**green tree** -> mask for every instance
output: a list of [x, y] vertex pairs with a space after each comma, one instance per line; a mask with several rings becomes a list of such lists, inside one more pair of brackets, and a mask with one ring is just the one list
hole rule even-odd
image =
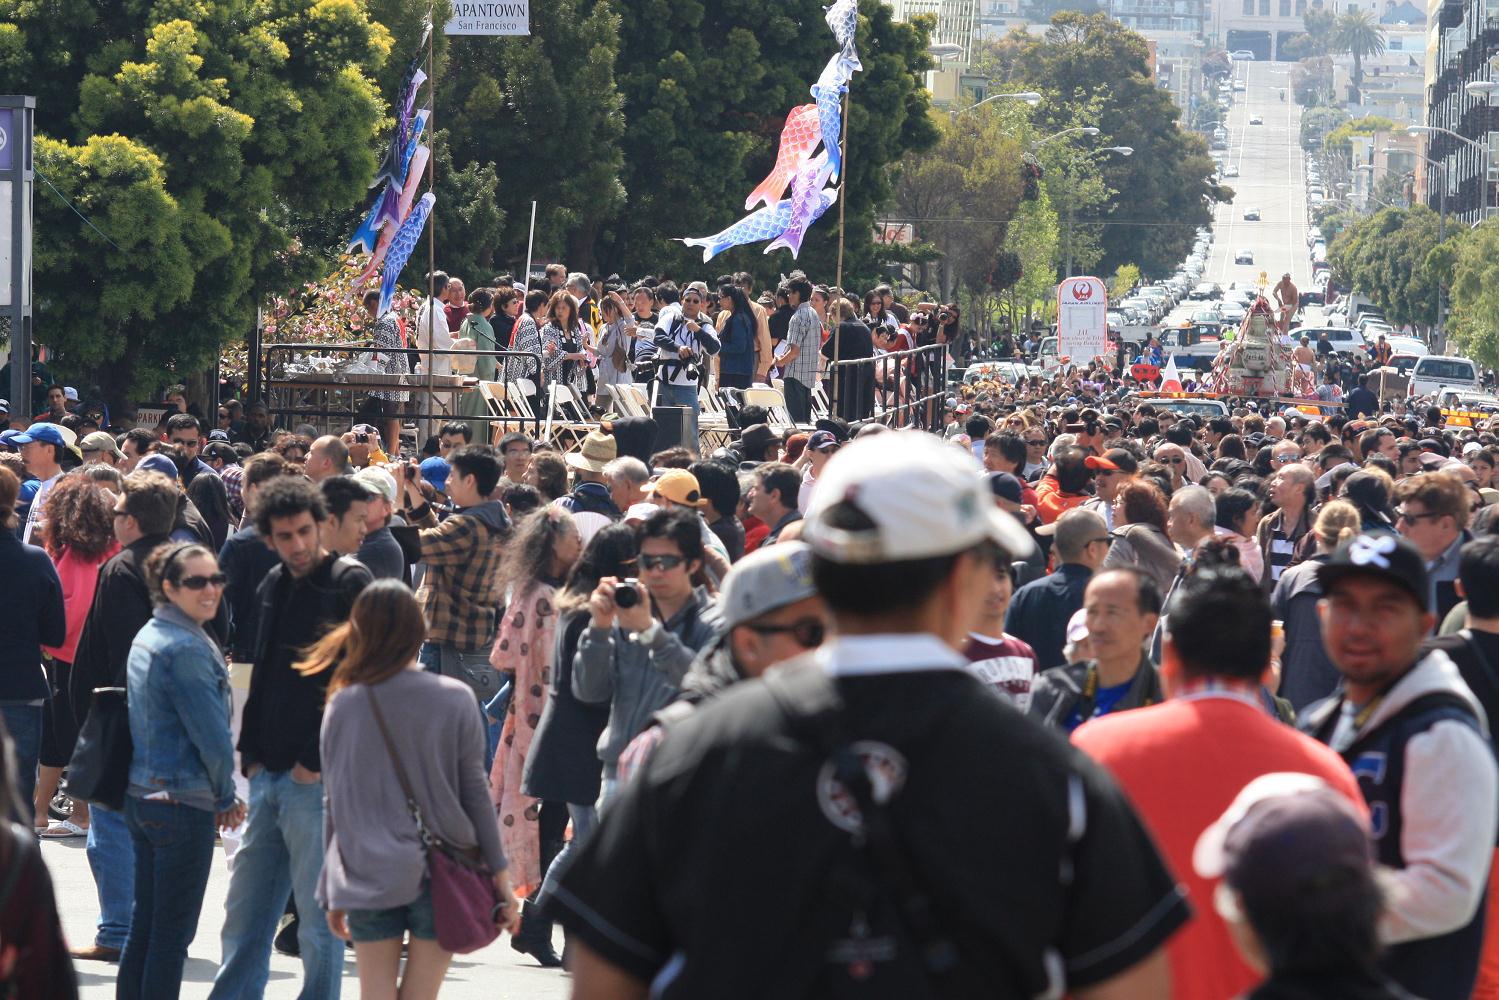
[[[934, 149], [907, 158], [898, 175], [893, 203], [902, 219], [916, 226], [918, 239], [932, 242], [942, 253], [941, 276], [934, 289], [944, 300], [953, 296], [960, 284], [972, 291], [989, 288], [997, 254], [1004, 248], [1006, 225], [1021, 200], [1021, 146], [1007, 126], [1006, 110], [991, 103], [952, 115], [933, 112], [932, 120], [941, 137]], [[928, 269], [923, 269], [924, 286], [933, 287]]]
[[[1100, 158], [1098, 165], [1100, 183], [1119, 194], [1114, 211], [1079, 221], [1102, 226], [1100, 267], [1109, 272], [1122, 263], [1135, 262], [1149, 275], [1167, 274], [1188, 252], [1196, 229], [1211, 222], [1212, 206], [1224, 193], [1210, 181], [1214, 168], [1203, 137], [1183, 131], [1171, 96], [1157, 86], [1149, 69], [1149, 51], [1144, 39], [1107, 16], [1064, 12], [1057, 14], [1042, 37], [1017, 29], [1000, 42], [993, 64], [1007, 73], [1002, 86], [1024, 83], [1046, 98], [1036, 111], [1037, 129], [1045, 134], [1073, 125], [1077, 108], [1091, 105], [1097, 109], [1096, 119], [1085, 123], [1101, 129], [1096, 145], [1112, 144], [1133, 147], [1134, 156]], [[1058, 202], [1058, 188], [1050, 187], [1053, 202]]]
[[1112, 301], [1125, 297], [1140, 283], [1141, 275], [1139, 268], [1132, 264], [1123, 264], [1117, 267], [1108, 284], [1108, 292]]
[[1304, 150], [1313, 151], [1321, 148], [1323, 140], [1336, 129], [1351, 119], [1347, 111], [1337, 107], [1320, 107], [1306, 110], [1301, 117], [1300, 134], [1300, 142]]
[[1350, 55], [1353, 60], [1349, 99], [1350, 103], [1359, 104], [1363, 73], [1362, 62], [1365, 57], [1381, 55], [1385, 50], [1385, 31], [1371, 11], [1359, 9], [1350, 9], [1338, 17], [1332, 35], [1332, 46], [1335, 51]]
[[1449, 286], [1451, 305], [1446, 328], [1466, 356], [1489, 368], [1499, 367], [1499, 222], [1488, 220], [1434, 251], [1432, 263], [1435, 270], [1444, 262], [1451, 267], [1451, 278]]
[[[615, 76], [620, 58], [620, 18], [611, 0], [549, 0], [532, 6], [529, 37], [452, 37], [440, 62], [437, 112], [452, 148], [444, 151], [460, 171], [445, 186], [441, 171], [437, 182], [459, 201], [444, 201], [441, 190], [438, 231], [439, 262], [451, 272], [486, 279], [496, 270], [523, 267], [532, 201], [537, 201], [537, 257], [558, 260], [591, 272], [598, 268], [598, 243], [625, 206], [622, 98]], [[455, 214], [481, 220], [483, 224], [453, 225]], [[496, 174], [503, 177], [502, 184], [489, 183]]]
[[353, 0], [282, 0], [273, 8], [240, 0], [194, 5], [97, 4], [71, 0], [41, 6], [16, 0], [0, 0], [0, 72], [15, 91], [37, 94], [37, 168], [106, 235], [92, 231], [44, 184], [36, 197], [36, 328], [58, 353], [57, 370], [87, 385], [96, 382], [114, 403], [160, 386], [171, 374], [205, 370], [222, 345], [245, 334], [268, 282], [323, 267], [315, 251], [335, 241], [327, 221], [361, 199], [375, 169], [382, 104], [371, 76], [390, 53], [391, 36]]
[[1009, 292], [1012, 329], [1019, 329], [1020, 314], [1028, 313], [1038, 304], [1045, 305], [1055, 284], [1056, 264], [1059, 240], [1057, 216], [1044, 186], [1035, 200], [1023, 200], [1006, 232], [1006, 248], [1018, 255], [1022, 266], [1022, 277]]
[[1434, 320], [1437, 304], [1437, 275], [1427, 263], [1437, 243], [1438, 221], [1436, 213], [1422, 204], [1409, 208], [1386, 208], [1357, 220], [1340, 231], [1329, 245], [1329, 260], [1336, 272], [1352, 283], [1353, 287], [1371, 298], [1394, 324], [1429, 324]]
[[1334, 45], [1337, 18], [1331, 11], [1320, 6], [1308, 8], [1303, 17], [1304, 34], [1307, 40], [1307, 56], [1325, 56], [1330, 54]]
[[[809, 90], [836, 49], [819, 0], [792, 0], [770, 5], [753, 0], [644, 0], [621, 5], [619, 83], [628, 129], [623, 139], [626, 210], [600, 241], [602, 267], [620, 270], [647, 267], [677, 273], [701, 268], [699, 253], [672, 242], [673, 238], [715, 232], [744, 215], [744, 198], [774, 165], [781, 128], [790, 109], [811, 101]], [[881, 262], [872, 237], [876, 212], [892, 198], [891, 166], [938, 141], [921, 73], [933, 65], [926, 51], [933, 20], [928, 17], [901, 24], [883, 0], [860, 0], [857, 43], [864, 69], [852, 78], [848, 126], [845, 285], [875, 279]], [[837, 235], [836, 209], [810, 230], [795, 265], [788, 253], [763, 254], [759, 244], [735, 249], [716, 257], [713, 268], [749, 270], [767, 278], [796, 266], [812, 273], [833, 274]]]

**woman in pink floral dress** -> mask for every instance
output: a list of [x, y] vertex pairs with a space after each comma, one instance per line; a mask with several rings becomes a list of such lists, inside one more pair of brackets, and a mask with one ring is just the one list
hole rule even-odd
[[498, 813], [501, 835], [512, 881], [518, 896], [527, 896], [540, 885], [542, 873], [538, 820], [540, 801], [523, 794], [521, 788], [526, 759], [550, 691], [550, 665], [557, 617], [553, 602], [554, 593], [581, 552], [581, 538], [570, 513], [550, 505], [524, 517], [510, 540], [502, 563], [503, 585], [510, 598], [489, 660], [496, 669], [511, 676], [513, 693], [504, 720], [499, 744], [490, 774], [491, 794]]

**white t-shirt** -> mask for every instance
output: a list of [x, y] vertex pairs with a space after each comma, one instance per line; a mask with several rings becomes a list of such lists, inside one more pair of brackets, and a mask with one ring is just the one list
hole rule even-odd
[[[453, 338], [448, 329], [446, 316], [442, 304], [430, 297], [423, 305], [418, 313], [414, 346], [423, 350], [430, 348], [437, 351], [443, 351], [451, 348]], [[438, 354], [433, 356], [432, 373], [442, 375], [451, 374], [451, 355]], [[423, 356], [416, 371], [425, 373], [427, 357]]]

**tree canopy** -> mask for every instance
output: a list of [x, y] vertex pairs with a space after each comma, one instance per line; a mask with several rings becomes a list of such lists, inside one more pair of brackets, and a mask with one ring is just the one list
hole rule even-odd
[[[384, 109], [371, 74], [386, 61], [392, 38], [355, 0], [280, 0], [275, 6], [232, 0], [203, 4], [105, 4], [68, 0], [45, 4], [0, 0], [0, 75], [37, 97], [36, 169], [61, 195], [39, 182], [35, 205], [36, 329], [58, 353], [57, 369], [71, 377], [97, 374], [102, 391], [114, 401], [161, 386], [171, 373], [207, 368], [221, 344], [244, 334], [253, 324], [258, 297], [320, 268], [306, 248], [324, 244], [326, 221], [361, 200], [376, 166], [376, 132]], [[97, 226], [102, 236], [79, 219], [64, 197]]]
[[1385, 208], [1370, 216], [1364, 216], [1346, 225], [1329, 244], [1328, 258], [1336, 273], [1376, 303], [1392, 323], [1428, 325], [1435, 321], [1438, 279], [1427, 260], [1437, 245], [1438, 214], [1421, 204], [1410, 208]]
[[1043, 135], [1071, 125], [1077, 108], [1091, 105], [1097, 109], [1092, 125], [1100, 129], [1099, 143], [1133, 147], [1134, 156], [1100, 158], [1098, 165], [1100, 179], [1108, 188], [1129, 193], [1127, 213], [1080, 219], [1101, 226], [1099, 267], [1106, 272], [1131, 261], [1149, 275], [1168, 274], [1189, 252], [1196, 228], [1210, 223], [1213, 202], [1225, 194], [1210, 181], [1214, 168], [1204, 139], [1179, 127], [1179, 114], [1169, 94], [1157, 86], [1150, 73], [1146, 40], [1104, 14], [1057, 13], [1042, 37], [1017, 29], [1000, 42], [986, 64], [1000, 79], [996, 86], [1034, 89], [1045, 96], [1034, 116]]

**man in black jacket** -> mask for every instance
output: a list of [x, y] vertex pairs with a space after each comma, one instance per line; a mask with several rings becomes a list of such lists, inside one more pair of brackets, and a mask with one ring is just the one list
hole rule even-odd
[[304, 971], [304, 1000], [337, 1000], [344, 949], [329, 928], [314, 896], [323, 858], [323, 788], [320, 775], [319, 734], [329, 675], [302, 676], [294, 667], [303, 650], [348, 617], [356, 597], [372, 579], [369, 570], [354, 559], [328, 552], [322, 545], [320, 528], [329, 515], [320, 491], [304, 480], [280, 476], [263, 485], [254, 499], [254, 523], [281, 559], [258, 589], [261, 604], [249, 697], [244, 710], [238, 748], [251, 788], [246, 829], [233, 868], [222, 935], [223, 960], [210, 995], [215, 1000], [263, 995], [272, 940], [290, 894], [302, 915], [297, 938]]
[[[290, 472], [287, 463], [279, 454], [267, 452], [247, 458], [243, 468], [242, 497], [247, 511], [246, 524], [227, 538], [218, 555], [220, 568], [227, 578], [222, 604], [228, 608], [230, 623], [229, 666], [232, 702], [231, 729], [236, 743], [240, 734], [244, 705], [247, 700], [260, 616], [259, 585], [279, 563], [277, 555], [266, 543], [253, 521], [254, 501], [260, 489], [267, 483]], [[239, 844], [243, 828], [224, 830], [222, 835], [227, 857], [232, 857]], [[236, 761], [236, 793], [248, 803], [249, 787]]]
[[1143, 649], [1154, 629], [1161, 610], [1161, 595], [1153, 578], [1130, 567], [1098, 572], [1087, 584], [1083, 604], [1093, 659], [1045, 670], [1033, 683], [1028, 715], [1069, 732], [1095, 717], [1163, 701], [1158, 671]]
[[[125, 685], [127, 658], [137, 632], [152, 618], [152, 603], [144, 575], [144, 563], [153, 549], [167, 541], [177, 512], [178, 492], [176, 485], [159, 473], [139, 470], [126, 477], [114, 511], [114, 532], [123, 549], [103, 565], [75, 656], [69, 697], [81, 724], [87, 713], [93, 688]], [[132, 839], [122, 814], [94, 803], [91, 808], [86, 854], [96, 883], [101, 910], [94, 945], [71, 950], [75, 958], [117, 962], [128, 932], [134, 893], [134, 867]]]

